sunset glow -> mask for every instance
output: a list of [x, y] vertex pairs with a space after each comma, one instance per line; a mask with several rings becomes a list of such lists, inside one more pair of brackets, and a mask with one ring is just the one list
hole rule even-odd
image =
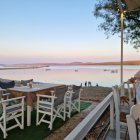
[[[72, 62], [76, 61], [80, 62], [91, 62], [114, 61], [120, 61], [120, 35], [111, 37], [110, 39], [106, 39], [106, 37], [102, 31], [98, 31], [98, 26], [100, 21], [93, 16], [92, 12], [94, 8], [96, 1], [90, 0], [73, 0], [69, 1], [61, 0], [57, 0], [45, 1], [47, 0], [36, 1], [32, 0], [16, 1], [7, 0], [5, 1], [0, 1], [1, 6], [0, 11], [1, 15], [0, 16], [1, 20], [0, 25], [0, 64], [30, 63], [47, 62]], [[140, 53], [135, 50], [129, 45], [124, 45], [124, 60], [140, 60]]]

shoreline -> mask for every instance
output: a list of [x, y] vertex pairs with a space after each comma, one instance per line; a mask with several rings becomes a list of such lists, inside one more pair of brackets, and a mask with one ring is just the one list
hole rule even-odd
[[34, 69], [46, 67], [47, 66], [34, 66], [28, 67], [24, 66], [26, 67], [6, 67], [0, 68], [0, 70], [5, 70], [18, 69]]
[[[46, 63], [27, 63], [11, 64], [0, 64], [0, 69], [23, 69], [27, 68], [25, 69], [34, 68], [46, 67], [53, 66], [103, 66], [107, 65], [105, 66], [112, 65], [121, 65], [121, 62], [120, 61], [116, 61], [112, 62], [113, 61], [109, 61], [107, 62], [67, 62], [69, 63], [60, 62], [48, 63], [50, 62]], [[125, 60], [124, 62], [123, 60], [123, 65], [128, 65], [132, 66], [136, 65], [140, 66], [140, 60]]]
[[[32, 69], [45, 68], [45, 67], [48, 68], [52, 66], [59, 66], [57, 67], [61, 66], [59, 67], [63, 66], [67, 67], [72, 66], [119, 66], [119, 64], [84, 64], [70, 65], [61, 65], [57, 64], [59, 65], [46, 65], [48, 66], [44, 65], [46, 66], [42, 65], [43, 66], [39, 65], [33, 65], [35, 66], [31, 65], [33, 66], [26, 65], [22, 66], [13, 66], [9, 65], [11, 66], [6, 66], [0, 67], [0, 70], [7, 70], [22, 69]], [[127, 64], [125, 65], [124, 63], [124, 66], [138, 66], [139, 68], [140, 64]]]

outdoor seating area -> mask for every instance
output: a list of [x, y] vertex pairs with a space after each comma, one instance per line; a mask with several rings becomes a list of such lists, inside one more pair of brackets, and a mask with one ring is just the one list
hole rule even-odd
[[[1, 88], [0, 91], [0, 112], [1, 110], [0, 125], [1, 131], [3, 134], [3, 138], [7, 138], [9, 132], [6, 132], [19, 126], [21, 130], [25, 128], [23, 127], [26, 126], [26, 119], [27, 121], [27, 126], [30, 127], [31, 126], [33, 121], [34, 121], [32, 117], [32, 111], [35, 112], [36, 123], [36, 127], [37, 127], [43, 123], [47, 123], [46, 126], [51, 130], [52, 130], [54, 126], [54, 122], [57, 117], [61, 118], [63, 122], [72, 116], [73, 109], [74, 110], [80, 112], [80, 102], [81, 86], [75, 86], [77, 85], [69, 86], [56, 84], [46, 83], [35, 83], [34, 84], [32, 80], [26, 80], [27, 82], [25, 86], [25, 81], [20, 83], [24, 83], [24, 84], [16, 86], [16, 85], [6, 88], [8, 82], [2, 82], [3, 86], [5, 83], [5, 89]], [[17, 124], [9, 127], [9, 123], [7, 123], [11, 120], [15, 120], [16, 123]], [[28, 85], [28, 83], [32, 82], [32, 86]], [[26, 115], [24, 115], [24, 112], [26, 112]]]
[[[53, 128], [51, 131], [48, 127], [48, 124], [44, 123], [39, 124], [41, 125], [36, 126], [36, 110], [33, 110], [31, 114], [32, 118], [32, 121], [31, 126], [28, 127], [25, 122], [24, 127], [25, 128], [21, 130], [19, 127], [13, 129], [9, 131], [8, 132], [8, 136], [5, 138], [8, 140], [14, 140], [12, 139], [16, 140], [23, 139], [28, 140], [26, 139], [35, 140], [39, 140], [43, 139], [47, 137], [51, 134], [56, 130], [60, 128], [67, 122], [68, 122], [69, 118], [65, 118], [67, 119], [64, 121], [60, 118], [57, 117], [54, 122], [53, 124]], [[85, 102], [81, 101], [81, 111], [84, 110], [90, 106], [92, 104], [89, 102]], [[24, 118], [24, 122], [28, 121], [27, 120], [27, 111], [25, 111]], [[0, 129], [0, 138], [1, 140], [5, 139], [3, 137], [3, 133]], [[7, 125], [9, 126], [10, 125], [14, 123], [14, 120], [11, 120]], [[78, 113], [74, 112], [72, 113], [72, 117], [76, 115]]]

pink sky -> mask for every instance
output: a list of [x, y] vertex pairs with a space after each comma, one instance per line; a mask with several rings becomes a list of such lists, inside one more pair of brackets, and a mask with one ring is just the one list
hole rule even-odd
[[[30, 63], [47, 62], [71, 62], [75, 61], [88, 62], [116, 61], [120, 61], [120, 34], [107, 39], [103, 31], [98, 31], [98, 26], [101, 21], [95, 18], [92, 13], [96, 1], [90, 0], [86, 0], [57, 1], [59, 0], [52, 1], [48, 1], [44, 0], [40, 1], [27, 0], [23, 1], [19, 1], [15, 4], [11, 0], [1, 1], [1, 5], [0, 11], [1, 15], [0, 38], [0, 64]], [[130, 44], [128, 45], [124, 44], [124, 60], [140, 60], [140, 53], [135, 50]]]

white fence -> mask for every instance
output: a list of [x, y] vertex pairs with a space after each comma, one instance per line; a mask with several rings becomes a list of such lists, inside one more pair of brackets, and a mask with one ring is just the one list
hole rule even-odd
[[113, 97], [113, 93], [111, 92], [103, 101], [96, 106], [96, 108], [92, 110], [84, 120], [78, 125], [77, 126], [67, 137], [66, 136], [64, 140], [82, 140], [87, 134], [94, 125], [98, 120], [100, 117], [104, 112], [109, 105], [110, 105], [110, 129], [114, 129], [114, 108]]

